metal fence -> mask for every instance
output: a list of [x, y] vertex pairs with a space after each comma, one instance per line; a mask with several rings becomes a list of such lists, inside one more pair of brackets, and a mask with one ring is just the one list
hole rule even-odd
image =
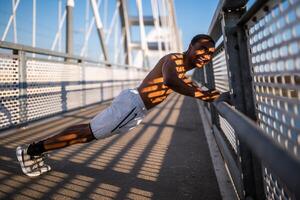
[[[11, 49], [13, 53], [4, 54], [0, 54], [0, 131], [20, 125], [25, 125], [29, 122], [58, 114], [75, 109], [84, 107], [92, 104], [110, 100], [118, 94], [123, 89], [136, 87], [147, 71], [145, 69], [122, 65], [107, 63], [96, 63], [81, 57], [70, 56], [66, 54], [55, 52], [4, 42], [0, 42], [0, 48]], [[47, 58], [41, 58], [42, 53]], [[47, 59], [50, 55], [54, 59]], [[35, 52], [35, 57], [30, 56]]]
[[210, 27], [209, 34], [217, 41], [221, 41], [214, 56], [213, 61], [202, 69], [196, 70], [194, 74], [194, 80], [209, 87], [214, 87], [222, 91], [231, 91], [233, 98], [233, 106], [231, 107], [223, 103], [215, 107], [208, 104], [202, 104], [210, 115], [213, 133], [227, 165], [239, 198], [244, 199], [248, 198], [257, 199], [300, 199], [300, 68], [300, 0], [257, 0], [247, 11], [246, 7], [247, 1], [230, 1], [224, 0], [219, 3]]
[[[11, 5], [6, 1], [0, 1], [1, 10], [0, 26], [3, 30], [0, 43], [0, 131], [36, 120], [95, 103], [110, 100], [123, 89], [130, 87], [136, 87], [149, 69], [162, 55], [170, 52], [179, 51], [181, 44], [177, 26], [173, 0], [142, 1], [112, 0], [99, 1], [93, 0], [76, 1], [72, 0], [43, 2], [11, 0]], [[144, 13], [143, 4], [151, 9]], [[20, 19], [21, 23], [17, 23]]]

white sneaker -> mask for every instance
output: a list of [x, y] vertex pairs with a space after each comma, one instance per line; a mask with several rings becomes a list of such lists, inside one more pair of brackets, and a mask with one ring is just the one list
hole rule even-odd
[[31, 156], [27, 154], [27, 150], [29, 145], [23, 145], [17, 147], [16, 152], [17, 158], [20, 164], [22, 170], [25, 175], [33, 177], [34, 176], [38, 176], [46, 172], [51, 170], [51, 167], [48, 165], [44, 163], [44, 159], [45, 155], [37, 156]]

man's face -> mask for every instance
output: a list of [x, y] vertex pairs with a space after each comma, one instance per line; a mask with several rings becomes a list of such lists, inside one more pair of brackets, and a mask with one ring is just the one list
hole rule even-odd
[[206, 39], [201, 39], [193, 45], [190, 46], [190, 54], [189, 54], [193, 64], [194, 65], [199, 68], [204, 66], [206, 64], [211, 61], [213, 53], [214, 53], [215, 49], [213, 43]]

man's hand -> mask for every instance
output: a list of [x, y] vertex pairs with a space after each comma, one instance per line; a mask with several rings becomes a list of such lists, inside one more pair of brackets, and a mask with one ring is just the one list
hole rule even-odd
[[212, 103], [216, 106], [218, 103], [222, 102], [225, 102], [231, 105], [232, 105], [232, 101], [230, 92], [223, 92], [225, 93], [221, 93], [221, 95]]

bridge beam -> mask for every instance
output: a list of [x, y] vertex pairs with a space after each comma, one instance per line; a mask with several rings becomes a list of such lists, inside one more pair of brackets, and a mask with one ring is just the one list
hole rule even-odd
[[130, 40], [131, 42], [130, 35], [129, 18], [127, 11], [127, 6], [126, 1], [122, 0], [119, 0], [120, 5], [119, 8], [120, 18], [122, 30], [122, 33], [124, 33], [124, 42], [125, 64], [131, 65], [132, 63], [131, 53], [131, 49]]
[[100, 43], [102, 50], [102, 51], [105, 61], [108, 61], [108, 54], [104, 38], [103, 26], [101, 20], [100, 15], [98, 10], [96, 1], [95, 0], [91, 0], [91, 3], [93, 11], [96, 24], [97, 31]]
[[71, 55], [72, 53], [73, 55], [73, 16], [74, 0], [67, 0], [67, 4], [66, 9], [67, 13], [66, 26], [66, 53]]

